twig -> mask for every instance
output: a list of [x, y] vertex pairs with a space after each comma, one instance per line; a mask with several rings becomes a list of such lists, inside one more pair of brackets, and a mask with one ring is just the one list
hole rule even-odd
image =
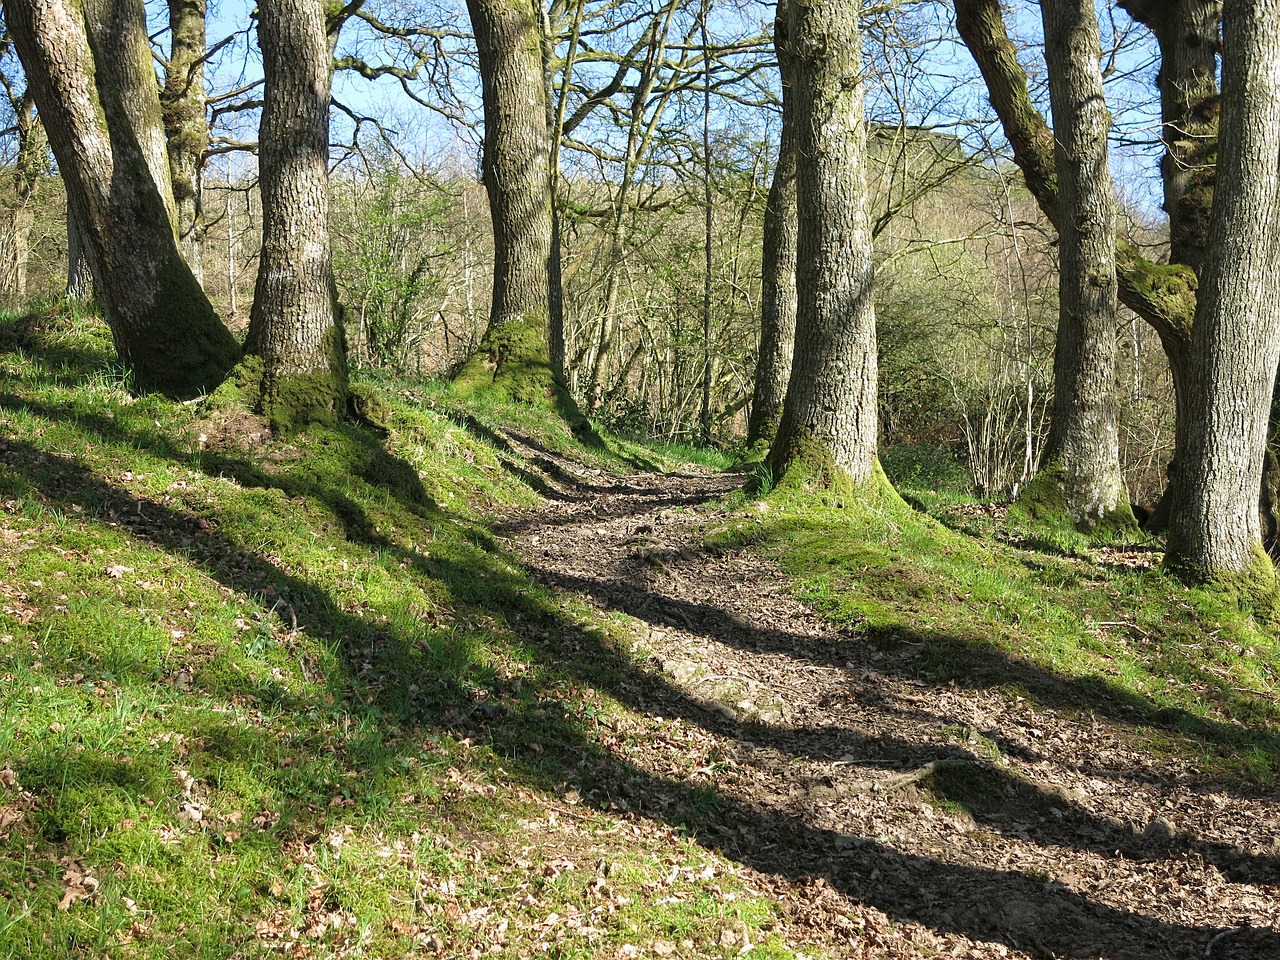
[[941, 770], [965, 767], [982, 767], [991, 768], [992, 764], [986, 761], [963, 759], [941, 759], [932, 761], [913, 771], [873, 785], [874, 790], [884, 793], [893, 792], [924, 779]]
[[1221, 931], [1212, 938], [1206, 946], [1204, 954], [1206, 958], [1210, 957], [1215, 946], [1223, 939], [1235, 933], [1251, 929], [1251, 925], [1248, 922], [1238, 927], [1226, 929]]

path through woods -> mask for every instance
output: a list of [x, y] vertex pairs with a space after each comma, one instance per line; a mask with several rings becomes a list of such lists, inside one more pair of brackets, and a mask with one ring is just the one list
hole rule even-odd
[[[1126, 710], [1073, 700], [1071, 683], [992, 652], [992, 671], [940, 683], [922, 669], [922, 644], [838, 634], [793, 598], [775, 564], [752, 553], [707, 548], [707, 531], [727, 518], [717, 500], [741, 484], [741, 476], [709, 473], [614, 475], [565, 460], [518, 436], [506, 437], [509, 467], [530, 473], [545, 492], [540, 508], [502, 522], [498, 531], [541, 583], [633, 619], [635, 649], [647, 654], [630, 697], [653, 719], [652, 733], [625, 758], [652, 778], [619, 785], [608, 801], [640, 821], [683, 822], [681, 812], [651, 786], [673, 775], [676, 752], [699, 751], [709, 759], [700, 773], [718, 795], [715, 823], [701, 832], [702, 840], [745, 866], [749, 881], [781, 902], [791, 943], [845, 938], [850, 956], [1201, 958], [1256, 960], [1280, 957], [1280, 802], [1201, 782], [1184, 759], [1142, 756], [1125, 748]], [[1034, 703], [1004, 691], [1015, 682], [1042, 692]]]

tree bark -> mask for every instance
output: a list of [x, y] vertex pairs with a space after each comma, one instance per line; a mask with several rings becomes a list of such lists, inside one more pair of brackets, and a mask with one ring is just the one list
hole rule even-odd
[[495, 247], [494, 278], [489, 321], [478, 351], [457, 378], [460, 389], [498, 388], [517, 401], [542, 404], [555, 399], [563, 408], [572, 406], [563, 385], [562, 371], [552, 366], [553, 310], [561, 301], [559, 264], [551, 262], [558, 249], [553, 233], [547, 94], [541, 19], [531, 0], [467, 0], [479, 58], [485, 123], [482, 170], [490, 207]]
[[4, 10], [68, 191], [68, 201], [84, 233], [94, 282], [121, 361], [132, 371], [136, 388], [189, 397], [216, 387], [239, 354], [237, 343], [214, 313], [206, 296], [179, 253], [172, 227], [173, 202], [156, 83], [141, 0], [7, 0]]
[[1198, 272], [1203, 262], [1213, 193], [1218, 141], [1219, 95], [1217, 73], [1220, 48], [1219, 25], [1222, 13], [1222, 0], [1122, 0], [1118, 5], [1150, 30], [1157, 41], [1161, 56], [1159, 83], [1162, 113], [1162, 136], [1166, 150], [1161, 165], [1165, 210], [1170, 219], [1170, 261], [1184, 264]]
[[1220, 150], [1207, 254], [1202, 269], [1187, 381], [1189, 417], [1179, 425], [1166, 565], [1188, 581], [1220, 584], [1252, 599], [1275, 589], [1274, 570], [1261, 545], [1258, 503], [1267, 426], [1280, 350], [1280, 278], [1275, 266], [1280, 249], [1280, 161], [1280, 3], [1275, 0], [1224, 0], [1223, 81]]
[[64, 295], [68, 300], [87, 301], [93, 296], [93, 288], [92, 277], [82, 231], [76, 221], [73, 209], [68, 205], [66, 225], [67, 229], [67, 281]]
[[778, 157], [765, 210], [762, 263], [761, 333], [747, 433], [747, 445], [771, 444], [776, 434], [789, 380], [795, 340], [796, 309], [796, 152], [794, 70], [786, 37], [786, 5], [781, 5], [775, 23], [774, 43], [782, 82], [782, 120]]
[[790, 476], [844, 489], [871, 483], [876, 466], [877, 401], [875, 321], [872, 293], [873, 266], [870, 229], [866, 208], [861, 40], [857, 4], [849, 0], [812, 0], [787, 6], [787, 39], [795, 64], [798, 241], [797, 246], [797, 318], [795, 358], [780, 425], [767, 462], [775, 479], [784, 483]]
[[1117, 288], [1115, 266], [1116, 208], [1109, 169], [1107, 136], [1110, 124], [1099, 65], [1101, 43], [1092, 0], [1045, 0], [1041, 3], [1055, 132], [1055, 163], [1059, 225], [1059, 321], [1055, 348], [1053, 417], [1039, 472], [1018, 500], [1026, 510], [1062, 518], [1084, 530], [1135, 526], [1120, 467], [1115, 365]]
[[204, 157], [209, 141], [206, 107], [204, 58], [206, 53], [206, 0], [169, 0], [169, 18], [172, 41], [170, 56], [160, 97], [163, 115], [168, 158], [175, 202], [176, 228], [183, 255], [196, 278], [203, 280], [201, 253], [202, 176]]
[[265, 77], [259, 164], [263, 212], [263, 240], [253, 306], [246, 341], [246, 353], [261, 360], [258, 408], [285, 432], [310, 422], [332, 420], [345, 411], [347, 392], [346, 344], [337, 308], [328, 222], [329, 202], [328, 160], [332, 46], [323, 0], [274, 0], [260, 9], [258, 31]]

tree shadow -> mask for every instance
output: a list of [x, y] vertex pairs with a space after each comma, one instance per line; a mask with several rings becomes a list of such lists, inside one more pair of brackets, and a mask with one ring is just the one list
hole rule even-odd
[[[504, 755], [520, 778], [543, 790], [569, 782], [599, 808], [624, 797], [637, 815], [690, 829], [702, 842], [754, 868], [797, 882], [822, 876], [843, 893], [896, 917], [972, 938], [993, 940], [1046, 955], [1071, 954], [1091, 945], [1131, 945], [1129, 956], [1190, 957], [1221, 931], [1178, 924], [1111, 907], [1025, 872], [968, 866], [899, 851], [882, 841], [815, 826], [792, 814], [696, 784], [657, 775], [593, 739], [572, 712], [544, 714], [533, 699], [491, 682], [481, 710], [464, 688], [425, 695], [410, 679], [421, 679], [418, 639], [342, 611], [323, 587], [284, 570], [185, 513], [111, 485], [80, 466], [18, 441], [9, 444], [4, 456], [48, 501], [107, 517], [141, 540], [190, 562], [238, 594], [288, 596], [302, 629], [332, 636], [344, 673], [327, 680], [328, 689], [352, 713], [390, 730], [408, 724], [482, 736]], [[528, 596], [519, 575], [476, 555], [474, 565], [432, 561], [401, 552], [430, 575], [459, 588], [483, 574], [496, 582], [487, 589], [487, 613], [504, 616], [527, 650], [563, 673], [603, 689], [641, 711], [660, 704], [664, 712], [718, 730], [728, 719], [660, 678], [646, 673], [561, 616], [549, 602]], [[298, 821], [315, 820], [307, 810], [332, 791], [332, 784], [303, 782], [278, 799]], [[313, 710], [317, 704], [283, 697], [270, 704], [275, 711]], [[235, 742], [239, 732], [224, 747], [229, 751], [263, 748]], [[754, 727], [749, 734], [767, 742], [771, 731]], [[108, 785], [126, 774], [110, 770], [102, 781]], [[708, 788], [714, 809], [707, 811]]]
[[[320, 578], [289, 571], [202, 521], [202, 517], [167, 503], [140, 497], [95, 475], [82, 465], [12, 439], [0, 455], [47, 502], [117, 525], [132, 537], [191, 564], [240, 597], [278, 597], [288, 600], [299, 628], [327, 639], [342, 669], [324, 682], [336, 709], [386, 733], [390, 746], [363, 771], [372, 780], [413, 744], [405, 729], [420, 727], [489, 741], [519, 778], [542, 791], [568, 783], [605, 810], [622, 798], [637, 815], [687, 829], [706, 845], [740, 862], [798, 884], [820, 876], [841, 892], [898, 918], [940, 931], [994, 941], [1047, 956], [1078, 955], [1092, 947], [1111, 956], [1165, 958], [1203, 956], [1205, 947], [1225, 930], [1147, 917], [1097, 900], [1019, 869], [991, 869], [896, 850], [888, 841], [823, 826], [761, 800], [733, 796], [706, 783], [694, 783], [646, 770], [636, 752], [608, 747], [571, 711], [544, 712], [539, 699], [492, 675], [466, 679], [428, 674], [438, 663], [428, 642], [452, 643], [454, 638], [426, 623], [421, 634], [377, 623], [342, 609]], [[322, 504], [341, 524], [350, 541], [377, 549], [443, 583], [455, 599], [456, 614], [496, 617], [536, 662], [547, 664], [531, 681], [536, 693], [557, 696], [553, 683], [561, 675], [605, 691], [636, 710], [677, 716], [729, 738], [749, 740], [805, 757], [829, 758], [833, 740], [845, 734], [832, 730], [782, 731], [768, 724], [744, 724], [641, 668], [568, 619], [549, 600], [529, 594], [526, 579], [501, 563], [492, 543], [480, 538], [477, 551], [461, 559], [425, 555], [397, 544], [349, 494], [317, 478], [282, 476], [264, 470], [249, 459], [221, 454], [196, 464], [159, 444], [154, 451], [216, 474], [238, 476], [243, 485], [280, 489]], [[812, 638], [758, 629], [708, 606], [632, 592], [619, 604], [610, 584], [586, 580], [557, 585], [614, 596], [613, 606], [630, 602], [644, 620], [696, 630], [751, 650], [776, 651], [811, 658], [822, 651]], [[327, 709], [322, 702], [274, 689], [268, 681], [205, 676], [198, 669], [191, 682], [216, 695], [231, 693], [280, 714]], [[334, 785], [285, 776], [279, 781], [277, 802], [287, 812], [278, 830], [315, 822]], [[422, 492], [411, 467], [384, 464], [374, 475], [390, 475], [389, 495], [425, 523], [452, 520]], [[211, 724], [202, 733], [210, 749], [231, 755], [278, 748], [269, 729], [251, 732]], [[86, 789], [135, 782], [139, 772], [114, 766], [77, 770]], [[107, 419], [74, 414], [103, 439], [151, 444]], [[915, 747], [889, 739], [863, 738], [866, 747], [911, 763], [925, 758]], [[40, 745], [22, 772], [34, 782], [38, 763], [52, 771], [68, 755]], [[1011, 811], [974, 803], [975, 817], [1007, 829]], [[68, 415], [57, 406], [0, 396], [0, 403], [17, 402], [47, 418]], [[1258, 958], [1280, 948], [1280, 940], [1266, 930], [1255, 937]], [[840, 644], [822, 654], [835, 666], [848, 651]], [[995, 788], [1023, 789], [1021, 780], [995, 779]], [[356, 438], [356, 447], [378, 447], [372, 439]], [[357, 806], [366, 803], [364, 792], [354, 789]], [[1074, 695], [1069, 687], [1058, 691], [1064, 698]]]

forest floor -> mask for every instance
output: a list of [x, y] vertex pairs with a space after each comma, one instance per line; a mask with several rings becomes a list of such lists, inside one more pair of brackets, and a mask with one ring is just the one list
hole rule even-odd
[[[922, 643], [877, 641], [838, 629], [797, 600], [777, 560], [754, 549], [716, 545], [726, 517], [722, 499], [743, 484], [741, 475], [692, 471], [617, 476], [561, 457], [528, 438], [512, 436], [510, 451], [547, 478], [541, 504], [499, 524], [498, 532], [542, 584], [622, 618], [654, 675], [634, 689], [635, 705], [656, 720], [648, 736], [629, 749], [628, 760], [650, 776], [618, 785], [611, 804], [662, 820], [662, 780], [695, 740], [717, 795], [715, 814], [700, 838], [749, 868], [747, 881], [777, 900], [788, 923], [788, 942], [844, 940], [850, 956], [1197, 958], [1252, 960], [1280, 957], [1280, 805], [1273, 790], [1239, 789], [1207, 777], [1182, 755], [1154, 756], [1130, 736], [1131, 717], [1083, 698], [1026, 697], [996, 669], [940, 680], [922, 665]], [[768, 502], [744, 503], [736, 516], [747, 525], [772, 508]]]
[[840, 502], [832, 491], [786, 487], [748, 498], [743, 475], [688, 465], [711, 454], [574, 435], [550, 411], [452, 393], [448, 384], [358, 377], [359, 418], [280, 437], [249, 411], [132, 394], [100, 319], [60, 308], [0, 318], [0, 960], [377, 960], [409, 957], [586, 960], [919, 960], [938, 957], [1277, 960], [1280, 952], [1280, 639], [1249, 611], [1161, 575], [1157, 542], [1091, 543], [1068, 531], [1033, 526], [966, 495], [953, 460], [900, 451], [891, 472], [911, 507], [891, 495]]

